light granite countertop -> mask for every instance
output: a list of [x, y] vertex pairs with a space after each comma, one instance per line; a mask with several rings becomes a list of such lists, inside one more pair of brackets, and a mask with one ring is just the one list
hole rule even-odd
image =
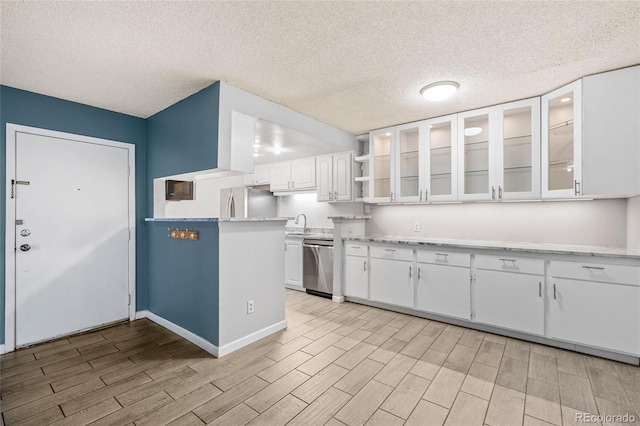
[[640, 260], [640, 252], [621, 248], [611, 248], [607, 247], [572, 245], [539, 243], [521, 242], [513, 242], [470, 240], [423, 238], [388, 236], [362, 236], [360, 237], [344, 237], [344, 240], [369, 242], [403, 244], [422, 246], [479, 249], [500, 250], [535, 253], [590, 256], [623, 258]]
[[250, 218], [145, 218], [145, 222], [253, 222], [276, 221], [286, 221], [294, 219], [293, 217], [273, 217], [269, 218], [265, 217], [252, 217]]

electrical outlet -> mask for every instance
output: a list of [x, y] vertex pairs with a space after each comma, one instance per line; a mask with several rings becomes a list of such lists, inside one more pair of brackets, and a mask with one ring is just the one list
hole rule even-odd
[[247, 302], [247, 313], [249, 314], [253, 313], [255, 308], [253, 299]]
[[420, 224], [419, 222], [415, 222], [414, 225], [414, 232], [419, 232], [420, 230]]

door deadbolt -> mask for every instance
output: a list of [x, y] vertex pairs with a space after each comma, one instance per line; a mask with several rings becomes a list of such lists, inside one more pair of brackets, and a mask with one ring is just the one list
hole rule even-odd
[[23, 244], [20, 246], [20, 250], [24, 252], [29, 251], [31, 247], [30, 246], [29, 244]]
[[26, 237], [30, 235], [30, 230], [26, 229], [24, 229], [20, 231], [20, 235], [24, 237]]

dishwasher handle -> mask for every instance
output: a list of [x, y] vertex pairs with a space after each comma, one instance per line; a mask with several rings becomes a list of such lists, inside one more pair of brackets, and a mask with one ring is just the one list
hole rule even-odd
[[316, 248], [322, 248], [329, 249], [333, 250], [334, 247], [332, 246], [324, 245], [320, 245], [303, 243], [303, 247]]

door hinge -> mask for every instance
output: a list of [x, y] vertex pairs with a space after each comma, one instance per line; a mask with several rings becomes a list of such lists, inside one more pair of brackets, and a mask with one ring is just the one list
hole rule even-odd
[[128, 304], [130, 307], [131, 303], [131, 296], [129, 293], [128, 298]]
[[128, 229], [128, 239], [130, 242], [131, 238], [131, 231], [132, 230]]
[[128, 167], [128, 176], [132, 175], [131, 174], [131, 167], [130, 166], [126, 166]]

